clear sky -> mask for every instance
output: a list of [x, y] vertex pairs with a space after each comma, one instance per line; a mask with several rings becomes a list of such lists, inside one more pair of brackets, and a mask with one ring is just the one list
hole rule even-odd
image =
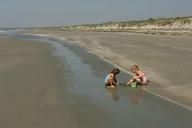
[[0, 0], [0, 27], [20, 27], [43, 26], [55, 26], [75, 24], [88, 23], [97, 23], [109, 21], [134, 20], [137, 19], [143, 19], [151, 17], [161, 17], [184, 16], [192, 16], [192, 0]]

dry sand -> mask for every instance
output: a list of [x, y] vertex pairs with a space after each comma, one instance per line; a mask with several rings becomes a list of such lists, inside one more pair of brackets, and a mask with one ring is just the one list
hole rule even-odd
[[57, 59], [54, 58], [49, 51], [47, 44], [41, 43], [36, 43], [29, 41], [25, 41], [13, 39], [9, 39], [2, 36], [0, 39], [0, 127], [5, 128], [50, 128], [57, 127], [55, 128], [72, 127], [77, 127], [71, 113], [66, 109], [61, 98], [64, 92], [59, 91], [62, 84], [66, 84], [68, 78], [64, 77], [62, 70], [63, 67], [58, 63]]
[[75, 43], [81, 46], [87, 48], [91, 52], [119, 66], [126, 70], [133, 64], [138, 64], [144, 72], [148, 75], [152, 82], [152, 83], [148, 88], [151, 92], [155, 92], [155, 93], [168, 98], [191, 109], [192, 109], [192, 81], [191, 77], [192, 67], [192, 36], [187, 36], [155, 35], [144, 34], [130, 33], [120, 33], [88, 32], [64, 32], [60, 30], [37, 30], [33, 30], [33, 34], [50, 34], [56, 36], [65, 38], [69, 42]]

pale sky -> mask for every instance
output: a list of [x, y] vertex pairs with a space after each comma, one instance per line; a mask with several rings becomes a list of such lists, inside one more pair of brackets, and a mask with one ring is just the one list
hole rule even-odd
[[58, 26], [75, 24], [90, 23], [98, 23], [110, 21], [120, 21], [140, 19], [146, 19], [152, 17], [161, 17], [184, 16], [192, 16], [192, 0], [0, 0], [0, 27], [23, 27], [54, 26]]

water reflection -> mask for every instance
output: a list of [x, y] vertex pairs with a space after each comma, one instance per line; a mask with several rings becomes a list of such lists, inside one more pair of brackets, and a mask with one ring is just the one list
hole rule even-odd
[[141, 102], [144, 97], [144, 91], [143, 87], [139, 87], [137, 88], [131, 88], [130, 91], [129, 96], [130, 94], [130, 101], [131, 103], [136, 105], [137, 104]]
[[121, 100], [127, 101], [126, 99], [128, 99], [128, 102], [129, 102], [134, 105], [136, 105], [141, 102], [144, 96], [144, 89], [142, 87], [134, 88], [132, 88], [127, 86], [125, 87], [110, 88], [106, 88], [109, 96], [111, 97], [114, 102], [117, 102]]
[[138, 92], [138, 90], [134, 89], [131, 90], [130, 101], [131, 103], [136, 105], [137, 104], [138, 104], [141, 98]]
[[113, 100], [114, 101], [116, 102], [120, 100], [120, 98], [118, 94], [117, 90], [116, 90], [112, 88], [107, 88], [108, 92], [108, 93], [111, 97]]

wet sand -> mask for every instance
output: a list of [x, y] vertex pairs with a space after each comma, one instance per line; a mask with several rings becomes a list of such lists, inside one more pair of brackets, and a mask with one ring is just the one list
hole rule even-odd
[[[0, 79], [1, 83], [1, 96], [0, 100], [1, 104], [0, 109], [0, 126], [6, 128], [12, 127], [27, 128], [33, 127], [42, 128], [50, 128], [54, 127], [61, 128], [65, 127], [70, 128], [99, 128], [114, 128], [118, 127], [151, 128], [171, 127], [178, 128], [190, 128], [192, 125], [191, 121], [192, 117], [192, 112], [182, 107], [162, 99], [144, 91], [143, 88], [131, 89], [132, 88], [122, 86], [115, 89], [105, 89], [103, 83], [103, 79], [106, 74], [113, 66], [94, 55], [87, 52], [88, 51], [77, 45], [53, 38], [43, 38], [35, 36], [11, 35], [12, 39], [1, 39], [1, 57], [5, 67], [11, 60], [13, 65], [9, 67], [0, 69], [8, 69], [1, 73]], [[118, 78], [120, 81], [124, 81], [129, 75], [122, 72]], [[21, 60], [15, 58], [23, 58]], [[17, 64], [16, 62], [21, 62]]]
[[152, 82], [151, 86], [149, 87], [150, 91], [160, 94], [162, 96], [170, 98], [179, 103], [183, 103], [188, 107], [192, 108], [192, 82], [191, 78], [192, 66], [192, 37], [184, 36], [170, 36], [148, 35], [143, 34], [119, 33], [63, 33], [64, 37], [68, 40], [79, 42], [80, 45], [87, 48], [93, 53], [104, 58], [121, 67], [127, 70], [130, 66], [134, 64], [138, 64], [144, 72], [146, 72]]
[[0, 104], [0, 127], [5, 128], [52, 128], [54, 127], [61, 128], [74, 125], [75, 128], [74, 118], [70, 112], [65, 108], [61, 99], [63, 95], [60, 90], [60, 86], [67, 83], [68, 79], [66, 75], [64, 75], [62, 71], [63, 67], [58, 62], [58, 60], [53, 57], [47, 44], [41, 43], [37, 43], [30, 41], [25, 41], [14, 39], [10, 39], [3, 36], [0, 40]]
[[116, 65], [126, 70], [133, 64], [138, 64], [144, 72], [146, 72], [152, 82], [151, 86], [148, 87], [148, 91], [153, 92], [157, 95], [162, 96], [175, 103], [182, 105], [187, 108], [192, 109], [192, 88], [191, 84], [192, 82], [191, 78], [192, 66], [192, 36], [185, 36], [157, 35], [142, 34], [132, 33], [114, 33], [106, 32], [108, 33], [96, 32], [64, 32], [60, 30], [36, 30], [34, 29], [32, 33], [37, 34], [49, 34], [53, 36], [63, 37], [63, 39], [81, 46], [87, 48], [91, 52]]

